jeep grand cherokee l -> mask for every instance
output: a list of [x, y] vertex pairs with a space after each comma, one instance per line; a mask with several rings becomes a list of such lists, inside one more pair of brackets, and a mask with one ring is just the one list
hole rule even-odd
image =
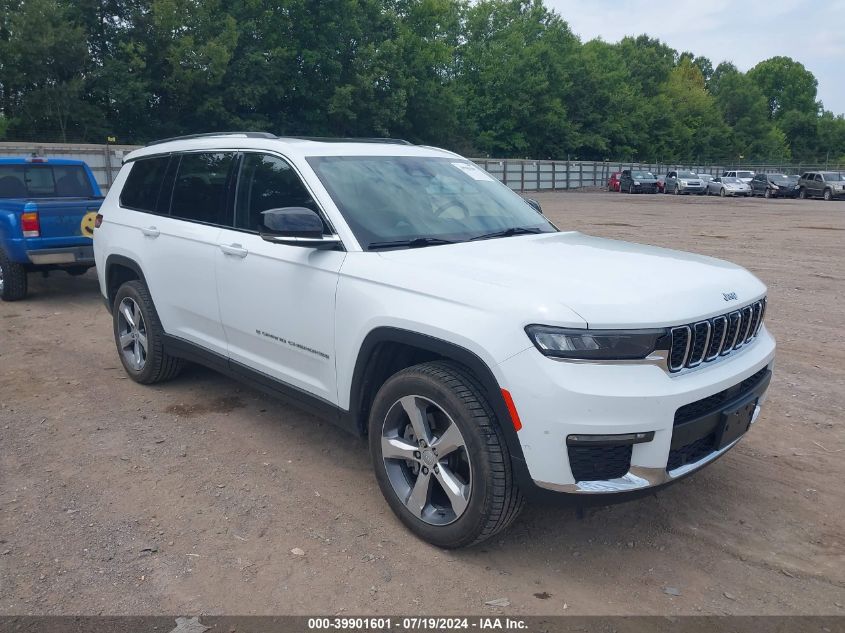
[[186, 360], [200, 362], [316, 411], [368, 440], [376, 481], [393, 511], [412, 532], [441, 547], [461, 547], [486, 539], [512, 523], [527, 497], [563, 493], [577, 499], [616, 500], [656, 489], [703, 467], [731, 449], [756, 420], [770, 380], [775, 344], [764, 324], [766, 287], [741, 267], [708, 257], [595, 237], [557, 228], [535, 208], [473, 163], [449, 151], [394, 142], [335, 142], [277, 137], [264, 133], [233, 133], [160, 142], [130, 153], [105, 201], [94, 241], [101, 292], [113, 316], [114, 338], [122, 365], [133, 380], [147, 384], [174, 378]]

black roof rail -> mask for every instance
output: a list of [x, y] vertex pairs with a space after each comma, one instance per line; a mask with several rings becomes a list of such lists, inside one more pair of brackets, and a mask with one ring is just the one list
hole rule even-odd
[[200, 133], [178, 136], [155, 140], [148, 143], [147, 146], [155, 145], [173, 141], [195, 139], [211, 137], [232, 136], [245, 136], [249, 138], [255, 138], [274, 139], [278, 138], [276, 135], [268, 132], [246, 131], [230, 131], [226, 132]]
[[406, 140], [402, 139], [382, 137], [329, 137], [307, 136], [290, 136], [289, 138], [320, 142], [333, 142], [340, 143], [344, 142], [357, 143], [379, 143], [390, 144], [413, 145], [412, 143]]

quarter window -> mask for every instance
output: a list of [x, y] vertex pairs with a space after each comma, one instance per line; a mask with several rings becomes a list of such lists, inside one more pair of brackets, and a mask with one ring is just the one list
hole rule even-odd
[[136, 160], [133, 164], [120, 195], [120, 204], [125, 207], [144, 211], [155, 212], [158, 198], [164, 176], [170, 159], [168, 156]]
[[229, 225], [231, 221], [227, 217], [227, 183], [234, 159], [234, 153], [190, 153], [181, 156], [171, 199], [170, 213], [173, 217], [216, 225]]
[[244, 155], [240, 171], [236, 196], [235, 227], [252, 231], [260, 231], [262, 224], [262, 212], [271, 209], [287, 207], [305, 207], [319, 212], [314, 201], [296, 173], [288, 163], [282, 159], [271, 155], [249, 153]]

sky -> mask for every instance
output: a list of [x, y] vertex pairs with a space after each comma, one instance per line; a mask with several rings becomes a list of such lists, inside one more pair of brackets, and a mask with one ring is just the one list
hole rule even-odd
[[731, 61], [742, 71], [746, 71], [760, 61], [777, 55], [788, 56], [801, 63], [814, 74], [818, 82], [817, 98], [823, 102], [824, 108], [838, 114], [845, 114], [845, 0], [672, 0], [660, 3], [641, 0], [545, 0], [546, 6], [552, 8], [568, 22], [573, 32], [585, 42], [598, 37], [607, 42], [616, 42], [628, 35], [646, 34], [659, 39], [680, 52], [687, 51], [708, 57], [715, 67], [722, 61]]

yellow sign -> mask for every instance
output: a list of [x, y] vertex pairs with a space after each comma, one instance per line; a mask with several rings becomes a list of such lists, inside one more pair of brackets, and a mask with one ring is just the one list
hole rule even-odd
[[95, 211], [92, 211], [83, 216], [80, 227], [82, 235], [87, 237], [92, 238], [94, 233], [96, 218], [99, 212]]
[[111, 143], [115, 143], [116, 141], [116, 137], [114, 136], [107, 136], [107, 142]]

